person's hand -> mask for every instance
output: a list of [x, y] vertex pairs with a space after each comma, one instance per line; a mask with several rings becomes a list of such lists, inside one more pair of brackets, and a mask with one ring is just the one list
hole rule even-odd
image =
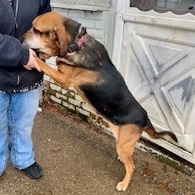
[[23, 66], [28, 70], [33, 70], [31, 69], [36, 68], [40, 73], [41, 71], [41, 70], [37, 62], [38, 61], [36, 61], [34, 56], [36, 56], [36, 53], [31, 49], [29, 49], [29, 59], [27, 64]]

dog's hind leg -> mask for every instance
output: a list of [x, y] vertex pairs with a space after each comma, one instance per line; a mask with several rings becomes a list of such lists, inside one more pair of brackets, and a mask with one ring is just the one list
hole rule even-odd
[[123, 180], [117, 184], [116, 189], [119, 191], [125, 191], [127, 188], [131, 179], [133, 172], [135, 168], [133, 161], [133, 155], [136, 142], [140, 139], [141, 135], [141, 132], [139, 127], [135, 125], [127, 124], [129, 125], [124, 125], [120, 127], [118, 134], [118, 139], [116, 145], [117, 152], [119, 157], [120, 161], [124, 163], [125, 168], [126, 172], [125, 176]]

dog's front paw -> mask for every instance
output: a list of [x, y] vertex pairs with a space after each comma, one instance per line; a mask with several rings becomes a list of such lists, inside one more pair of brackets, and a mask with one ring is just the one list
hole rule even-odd
[[129, 185], [127, 185], [123, 182], [119, 182], [116, 187], [116, 190], [121, 191], [126, 191], [126, 190], [128, 186]]

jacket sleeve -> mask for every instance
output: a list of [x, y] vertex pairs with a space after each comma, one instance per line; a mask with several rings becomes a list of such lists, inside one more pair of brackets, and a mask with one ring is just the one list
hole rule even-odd
[[39, 14], [37, 15], [40, 15], [47, 12], [51, 11], [51, 9], [50, 0], [41, 0], [41, 5], [39, 10]]
[[21, 45], [20, 41], [18, 39], [8, 35], [2, 35], [0, 32], [0, 67], [3, 66], [7, 66], [11, 67], [24, 65], [27, 64], [29, 57], [29, 50]]

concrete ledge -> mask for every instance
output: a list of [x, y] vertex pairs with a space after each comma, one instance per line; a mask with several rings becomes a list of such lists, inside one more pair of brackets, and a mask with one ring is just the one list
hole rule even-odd
[[73, 5], [74, 4], [57, 3], [51, 3], [51, 6], [55, 8], [68, 9], [82, 10], [91, 11], [107, 11], [109, 7], [108, 6], [106, 7], [100, 6], [84, 5], [77, 4]]

